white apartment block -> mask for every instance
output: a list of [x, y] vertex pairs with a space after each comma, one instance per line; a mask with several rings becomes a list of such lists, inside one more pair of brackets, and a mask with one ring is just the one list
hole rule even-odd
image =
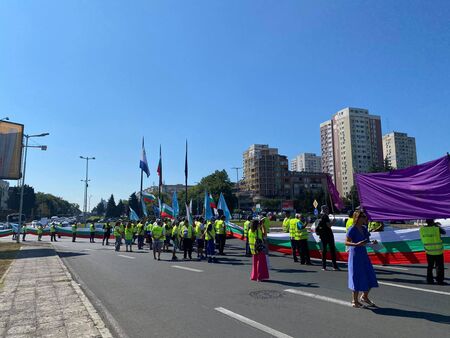
[[392, 132], [383, 136], [383, 157], [388, 160], [391, 166], [396, 169], [399, 169], [417, 165], [417, 161], [416, 144], [414, 137], [410, 137], [405, 133], [396, 132]]
[[321, 157], [313, 153], [301, 153], [290, 161], [292, 171], [305, 172], [309, 172], [318, 173], [322, 172], [322, 164]]
[[[381, 126], [381, 118], [378, 116], [370, 115], [368, 110], [365, 109], [348, 107], [339, 111], [333, 115], [332, 119], [321, 124], [322, 167], [325, 172], [330, 173], [333, 177], [334, 182], [341, 196], [345, 196], [349, 194], [351, 187], [355, 184], [354, 179], [354, 173], [367, 172], [373, 167], [382, 166], [383, 162]], [[330, 172], [332, 168], [334, 172]]]

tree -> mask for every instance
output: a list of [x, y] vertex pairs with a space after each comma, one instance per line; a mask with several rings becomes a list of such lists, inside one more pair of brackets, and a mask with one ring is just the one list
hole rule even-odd
[[133, 192], [130, 196], [128, 201], [129, 207], [133, 209], [140, 217], [141, 215], [141, 207], [138, 199], [135, 193]]
[[[30, 218], [35, 207], [36, 195], [33, 187], [24, 184], [23, 205], [23, 214]], [[19, 213], [20, 205], [20, 195], [21, 187], [10, 187], [8, 193], [9, 193], [8, 202], [8, 208], [13, 210]]]
[[109, 218], [112, 217], [118, 217], [116, 216], [117, 212], [117, 207], [113, 196], [112, 194], [107, 203], [107, 205], [105, 215], [105, 217]]
[[97, 205], [97, 206], [92, 209], [92, 213], [97, 214], [95, 215], [103, 216], [105, 214], [106, 210], [104, 200], [102, 199]]
[[35, 210], [35, 214], [41, 217], [49, 217], [57, 215], [76, 215], [80, 213], [79, 207], [77, 204], [73, 204], [67, 201], [60, 197], [55, 196], [51, 194], [39, 192], [36, 195]]
[[118, 204], [117, 204], [115, 213], [115, 217], [120, 217], [124, 214], [127, 213], [126, 210], [127, 209], [123, 201], [121, 200], [119, 200]]

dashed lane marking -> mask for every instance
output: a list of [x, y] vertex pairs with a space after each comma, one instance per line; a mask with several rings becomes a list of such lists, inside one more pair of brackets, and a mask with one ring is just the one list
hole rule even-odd
[[121, 254], [117, 255], [124, 258], [133, 259], [135, 259], [135, 257], [128, 256], [124, 255], [119, 255]]
[[223, 314], [235, 319], [252, 327], [278, 338], [292, 338], [292, 336], [290, 336], [260, 323], [248, 318], [236, 313], [222, 307], [218, 307], [214, 309]]
[[175, 265], [172, 265], [171, 267], [184, 270], [195, 272], [203, 272], [203, 270], [192, 268]]
[[287, 289], [283, 291], [286, 292], [311, 298], [320, 300], [336, 304], [350, 307], [352, 306], [350, 302], [345, 301], [334, 298], [319, 295], [311, 293], [293, 289]]
[[378, 284], [395, 287], [403, 288], [408, 289], [425, 292], [439, 294], [450, 296], [450, 292], [441, 291], [428, 289], [421, 288], [403, 285], [386, 282], [384, 282], [378, 281]]

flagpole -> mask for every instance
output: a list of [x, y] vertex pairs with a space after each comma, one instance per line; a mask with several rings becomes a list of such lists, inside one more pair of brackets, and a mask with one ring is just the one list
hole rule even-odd
[[188, 202], [188, 189], [187, 185], [188, 175], [188, 162], [187, 158], [188, 154], [188, 147], [187, 138], [186, 140], [186, 145], [185, 162], [185, 203], [187, 206]]

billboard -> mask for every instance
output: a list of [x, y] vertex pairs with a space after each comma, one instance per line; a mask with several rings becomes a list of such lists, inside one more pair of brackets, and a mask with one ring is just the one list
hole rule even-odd
[[9, 122], [1, 121], [0, 124], [0, 179], [16, 180], [21, 178], [22, 143], [24, 126], [23, 125]]
[[294, 210], [294, 201], [292, 200], [286, 200], [282, 201], [282, 210]]

